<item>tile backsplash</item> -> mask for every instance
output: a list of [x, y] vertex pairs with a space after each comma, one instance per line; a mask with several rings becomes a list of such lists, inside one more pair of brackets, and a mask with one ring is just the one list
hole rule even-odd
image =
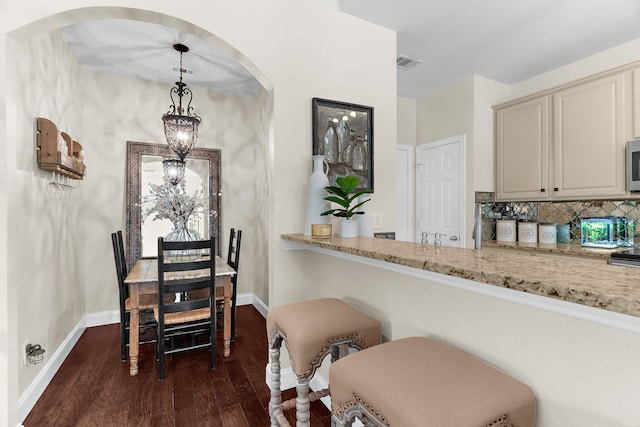
[[579, 241], [581, 237], [580, 230], [580, 219], [586, 217], [618, 216], [631, 218], [636, 221], [640, 221], [640, 200], [592, 200], [570, 201], [538, 202], [493, 202], [493, 193], [476, 192], [476, 202], [481, 203], [483, 216], [482, 220], [483, 226], [482, 234], [483, 240], [495, 240], [495, 219], [506, 218], [543, 223], [570, 224], [571, 240]]

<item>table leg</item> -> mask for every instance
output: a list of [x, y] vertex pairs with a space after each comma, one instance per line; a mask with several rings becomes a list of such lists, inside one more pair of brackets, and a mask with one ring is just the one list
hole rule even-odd
[[224, 310], [223, 308], [224, 322], [223, 336], [224, 344], [224, 349], [223, 353], [224, 357], [228, 357], [230, 354], [231, 328], [231, 297], [232, 289], [231, 276], [227, 275], [224, 278], [224, 288], [223, 292], [224, 300]]
[[131, 306], [130, 309], [129, 353], [130, 359], [130, 375], [134, 376], [138, 374], [139, 335], [139, 298], [140, 290], [138, 285], [130, 283], [129, 288], [130, 293], [129, 298]]

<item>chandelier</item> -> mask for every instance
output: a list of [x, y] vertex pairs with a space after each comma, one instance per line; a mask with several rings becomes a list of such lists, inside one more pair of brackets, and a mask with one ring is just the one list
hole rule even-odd
[[[180, 53], [179, 81], [176, 82], [176, 86], [170, 89], [170, 96], [172, 103], [168, 112], [162, 116], [164, 127], [165, 137], [170, 148], [175, 152], [179, 159], [164, 159], [163, 166], [166, 178], [174, 185], [178, 183], [183, 178], [184, 174], [185, 163], [184, 159], [189, 154], [196, 144], [198, 135], [198, 127], [201, 121], [200, 117], [193, 113], [193, 108], [191, 104], [193, 93], [182, 80], [182, 76], [185, 71], [183, 67], [182, 57], [183, 53], [189, 52], [189, 48], [182, 44], [178, 43], [173, 45], [173, 48]], [[183, 104], [183, 97], [185, 97], [185, 104]]]
[[185, 161], [180, 159], [163, 159], [163, 168], [165, 177], [172, 185], [176, 185], [184, 178], [185, 170]]

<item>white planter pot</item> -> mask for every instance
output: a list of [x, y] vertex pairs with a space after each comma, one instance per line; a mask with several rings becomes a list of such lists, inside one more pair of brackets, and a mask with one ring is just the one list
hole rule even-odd
[[340, 221], [340, 237], [358, 237], [358, 223], [355, 219], [348, 220], [344, 219]]

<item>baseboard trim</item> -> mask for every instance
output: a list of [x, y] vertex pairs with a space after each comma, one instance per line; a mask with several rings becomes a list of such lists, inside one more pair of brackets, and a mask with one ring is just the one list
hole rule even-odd
[[86, 321], [86, 327], [90, 327], [99, 326], [116, 323], [120, 323], [120, 317], [119, 310], [114, 310], [108, 311], [87, 314], [85, 317]]
[[237, 306], [252, 305], [259, 311], [262, 316], [266, 318], [269, 308], [267, 305], [254, 294], [238, 294], [236, 301]]
[[[86, 314], [77, 324], [65, 340], [49, 359], [49, 360], [25, 391], [19, 398], [18, 406], [20, 425], [22, 424], [44, 391], [87, 327], [99, 326], [116, 323], [120, 322], [119, 310], [101, 312]], [[247, 305], [253, 305], [265, 318], [268, 311], [268, 306], [253, 293], [246, 294], [238, 294], [236, 302], [238, 306]]]

